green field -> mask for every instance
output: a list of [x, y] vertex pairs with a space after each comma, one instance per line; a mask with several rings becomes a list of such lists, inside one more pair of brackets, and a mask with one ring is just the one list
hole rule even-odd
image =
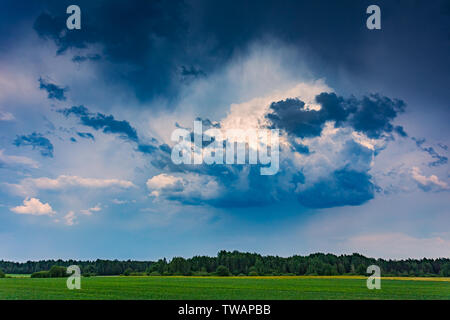
[[65, 278], [48, 278], [44, 279], [15, 277], [0, 279], [0, 299], [210, 299], [341, 299], [450, 299], [450, 282], [448, 278], [425, 279], [381, 279], [381, 290], [367, 290], [366, 285], [366, 279], [361, 277], [212, 277], [127, 277], [115, 276], [111, 277], [96, 277], [82, 278], [81, 285], [81, 290], [67, 290]]

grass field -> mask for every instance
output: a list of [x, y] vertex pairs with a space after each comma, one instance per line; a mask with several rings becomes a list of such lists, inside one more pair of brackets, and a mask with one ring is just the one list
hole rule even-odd
[[421, 279], [399, 278], [381, 279], [381, 290], [368, 290], [366, 286], [366, 278], [360, 277], [120, 277], [96, 277], [82, 278], [81, 285], [81, 290], [67, 290], [65, 278], [50, 278], [44, 279], [17, 277], [0, 279], [0, 299], [205, 299], [209, 300], [220, 299], [357, 299], [450, 299], [450, 278], [437, 278]]

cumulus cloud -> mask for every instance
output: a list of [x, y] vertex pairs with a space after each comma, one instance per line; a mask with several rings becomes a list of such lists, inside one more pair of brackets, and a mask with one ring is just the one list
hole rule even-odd
[[419, 187], [420, 188], [425, 191], [443, 191], [448, 190], [450, 189], [447, 183], [443, 181], [439, 180], [439, 179], [436, 175], [432, 175], [428, 177], [424, 175], [422, 175], [420, 169], [417, 167], [413, 167], [411, 171], [412, 178], [416, 181]]
[[325, 84], [323, 80], [318, 80], [310, 83], [306, 82], [301, 82], [287, 90], [277, 90], [263, 97], [257, 97], [245, 102], [235, 104], [231, 104], [229, 112], [225, 118], [220, 121], [221, 128], [225, 129], [245, 129], [252, 128], [256, 129], [268, 123], [265, 117], [270, 110], [271, 105], [274, 101], [278, 101], [286, 99], [300, 99], [305, 102], [309, 109], [315, 109], [320, 108], [315, 101], [315, 96], [323, 92], [330, 92], [333, 90]]
[[11, 165], [21, 165], [28, 166], [32, 168], [38, 168], [39, 164], [35, 161], [32, 159], [27, 157], [21, 156], [8, 155], [4, 154], [4, 150], [0, 148], [0, 166], [1, 168], [2, 164]]
[[54, 215], [55, 213], [52, 208], [48, 203], [42, 203], [39, 199], [35, 198], [26, 198], [23, 202], [23, 206], [18, 206], [10, 209], [11, 211], [16, 213], [19, 214], [42, 215]]
[[43, 157], [53, 157], [53, 152], [54, 148], [50, 140], [45, 137], [41, 134], [34, 132], [28, 135], [17, 136], [13, 143], [14, 145], [18, 146], [32, 146], [33, 149], [38, 149]]
[[[352, 126], [356, 131], [361, 132], [370, 138], [379, 138], [384, 135], [391, 133], [395, 129], [391, 122], [399, 112], [403, 112], [405, 105], [403, 101], [399, 100], [394, 100], [375, 94], [358, 99], [354, 97], [346, 99], [333, 93], [322, 92], [315, 97], [315, 102], [321, 107], [317, 109], [308, 108], [306, 104], [298, 98], [294, 99], [288, 99], [272, 103], [270, 107], [271, 112], [266, 115], [271, 124], [270, 128], [277, 128], [285, 130], [287, 133], [301, 138], [319, 136], [326, 121], [333, 121], [336, 127], [345, 126]], [[403, 129], [399, 131], [403, 133]]]
[[365, 172], [360, 172], [352, 170], [343, 169], [341, 170], [335, 170], [329, 177], [324, 177], [308, 187], [302, 188], [298, 193], [299, 202], [308, 207], [323, 208], [350, 205], [360, 205], [373, 198], [375, 188], [371, 180], [371, 176]]
[[187, 174], [180, 174], [179, 176], [175, 176], [166, 174], [160, 174], [148, 179], [146, 184], [151, 196], [158, 198], [161, 197], [170, 200], [180, 201], [184, 203], [193, 204], [197, 204], [220, 197], [221, 188], [215, 177], [206, 176], [193, 173], [189, 173]]
[[[374, 198], [375, 194], [379, 189], [370, 172], [377, 154], [383, 150], [392, 137], [392, 133], [397, 131], [393, 121], [397, 115], [404, 110], [404, 102], [374, 94], [359, 99], [352, 97], [347, 99], [337, 95], [321, 81], [306, 83], [299, 83], [290, 89], [276, 92], [238, 104], [232, 104], [226, 117], [215, 123], [215, 127], [225, 132], [230, 129], [263, 129], [270, 128], [281, 129], [280, 146], [280, 170], [275, 177], [262, 177], [257, 169], [258, 165], [231, 166], [180, 166], [174, 169], [169, 156], [160, 158], [159, 168], [172, 172], [177, 171], [197, 177], [203, 177], [216, 183], [221, 192], [214, 193], [207, 199], [199, 197], [203, 201], [215, 206], [241, 206], [260, 205], [292, 199], [298, 200], [301, 205], [314, 208], [324, 208], [349, 205], [360, 205]], [[187, 200], [180, 196], [187, 192], [187, 182], [180, 174], [174, 175], [162, 175], [147, 182], [153, 196], [163, 195], [165, 199]]]
[[309, 153], [305, 154], [295, 151], [286, 150], [284, 157], [290, 159], [291, 167], [288, 169], [296, 179], [292, 181], [295, 187], [295, 193], [302, 204], [308, 207], [321, 208], [348, 205], [359, 205], [373, 198], [377, 188], [369, 172], [372, 166], [378, 141], [373, 141], [358, 135], [350, 128], [334, 128], [334, 124], [328, 123], [324, 127], [320, 136], [301, 140], [308, 146]]

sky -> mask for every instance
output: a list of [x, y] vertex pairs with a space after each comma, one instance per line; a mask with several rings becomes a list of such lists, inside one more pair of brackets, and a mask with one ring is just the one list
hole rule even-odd
[[[179, 1], [39, 1], [29, 2], [4, 0], [0, 5], [0, 259], [18, 261], [46, 259], [126, 259], [149, 260], [173, 256], [214, 255], [220, 250], [236, 250], [283, 256], [321, 252], [348, 254], [356, 252], [369, 256], [393, 259], [450, 257], [450, 172], [449, 168], [450, 62], [450, 6], [448, 1], [222, 1], [193, 0]], [[195, 120], [205, 128], [225, 132], [232, 129], [279, 130], [279, 170], [273, 175], [261, 175], [262, 164], [177, 164], [172, 161], [172, 133], [179, 128], [193, 134]], [[368, 30], [366, 8], [373, 3], [381, 9], [381, 30]], [[75, 3], [81, 9], [81, 29], [68, 30], [66, 8]]]

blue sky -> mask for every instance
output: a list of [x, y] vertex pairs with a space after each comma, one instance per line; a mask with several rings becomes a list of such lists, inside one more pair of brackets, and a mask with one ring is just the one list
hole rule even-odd
[[[0, 16], [0, 227], [0, 259], [22, 261], [50, 258], [97, 259], [146, 259], [203, 254], [214, 255], [223, 248], [279, 255], [306, 254], [319, 251], [339, 254], [357, 252], [378, 258], [450, 257], [450, 215], [449, 126], [450, 8], [447, 2], [378, 1], [382, 15], [382, 30], [369, 30], [365, 27], [367, 1], [266, 1], [262, 2], [193, 1], [94, 1], [39, 1], [25, 5], [19, 1], [3, 1]], [[261, 176], [255, 165], [175, 165], [170, 159], [172, 132], [179, 127], [191, 130], [196, 119], [221, 129], [280, 129], [280, 171], [274, 176]], [[72, 3], [81, 6], [82, 30], [66, 30], [66, 7]]]

